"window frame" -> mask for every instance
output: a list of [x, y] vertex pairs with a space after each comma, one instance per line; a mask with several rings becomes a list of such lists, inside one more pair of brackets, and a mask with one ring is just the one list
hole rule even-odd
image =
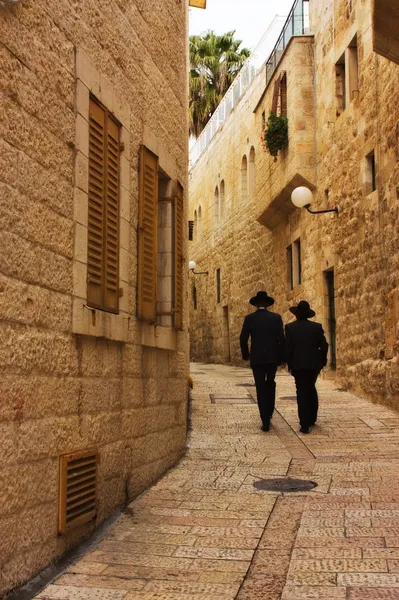
[[[74, 210], [73, 216], [74, 228], [74, 249], [72, 263], [72, 333], [120, 341], [127, 341], [129, 337], [129, 301], [135, 297], [134, 287], [129, 277], [130, 255], [129, 251], [130, 211], [130, 183], [131, 162], [130, 139], [130, 107], [128, 101], [122, 97], [114, 86], [104, 75], [100, 73], [87, 55], [80, 47], [76, 49], [76, 84], [75, 88], [76, 116], [75, 123]], [[89, 117], [90, 93], [102, 105], [106, 108], [121, 125], [120, 140], [119, 219], [119, 237], [118, 314], [102, 310], [87, 305], [88, 243], [89, 139]]]

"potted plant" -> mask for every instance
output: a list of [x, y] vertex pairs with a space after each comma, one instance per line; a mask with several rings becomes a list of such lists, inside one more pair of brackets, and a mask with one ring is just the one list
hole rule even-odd
[[273, 156], [275, 161], [277, 161], [277, 153], [288, 144], [288, 119], [286, 116], [276, 115], [272, 112], [270, 113], [265, 130], [261, 133], [261, 142], [263, 151], [268, 152]]

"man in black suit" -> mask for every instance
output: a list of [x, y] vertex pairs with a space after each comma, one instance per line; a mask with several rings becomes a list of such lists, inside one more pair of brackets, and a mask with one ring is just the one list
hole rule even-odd
[[[268, 307], [274, 304], [274, 299], [268, 296], [265, 291], [259, 291], [256, 296], [250, 299], [250, 304], [257, 307], [256, 312], [246, 316], [243, 325], [240, 337], [240, 343], [243, 360], [250, 360], [250, 365], [253, 371], [256, 388], [258, 405], [261, 418], [263, 431], [270, 431], [270, 420], [274, 411], [276, 386], [275, 379], [277, 367], [284, 362], [285, 346], [283, 323], [280, 315], [268, 311]], [[247, 348], [249, 337], [251, 338], [251, 349]]]
[[298, 413], [300, 424], [300, 432], [309, 434], [309, 428], [317, 421], [318, 403], [318, 397], [315, 385], [318, 375], [327, 362], [328, 346], [321, 323], [308, 321], [316, 315], [307, 301], [300, 301], [298, 305], [289, 309], [296, 317], [296, 321], [285, 326], [286, 342], [286, 358], [289, 370], [295, 379], [297, 393]]

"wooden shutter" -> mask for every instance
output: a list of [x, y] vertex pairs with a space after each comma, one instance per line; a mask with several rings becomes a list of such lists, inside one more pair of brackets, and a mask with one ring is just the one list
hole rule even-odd
[[286, 73], [284, 70], [281, 74], [280, 79], [280, 112], [281, 116], [287, 116], [287, 80]]
[[156, 294], [157, 272], [157, 241], [158, 219], [158, 157], [142, 145], [140, 159], [140, 199], [139, 222], [139, 266], [138, 289], [138, 314], [143, 320], [156, 321]]
[[280, 84], [281, 75], [276, 80], [274, 84], [273, 96], [272, 101], [272, 105], [271, 112], [273, 112], [275, 116], [277, 114], [278, 100], [279, 96]]
[[89, 115], [89, 166], [88, 219], [88, 244], [87, 299], [88, 305], [98, 308], [102, 308], [103, 266], [104, 211], [105, 171], [105, 123], [106, 115], [104, 110], [91, 99]]
[[106, 109], [90, 98], [89, 125], [89, 188], [88, 203], [89, 207], [88, 224], [88, 275], [87, 298], [88, 305], [111, 312], [118, 312], [119, 254], [119, 183], [120, 161], [119, 126]]
[[176, 193], [174, 197], [173, 207], [174, 209], [174, 307], [173, 311], [174, 315], [174, 327], [181, 330], [183, 326], [183, 250], [184, 226], [184, 215], [183, 192], [182, 186], [178, 183], [176, 185]]
[[115, 122], [108, 116], [107, 137], [107, 181], [105, 197], [105, 229], [104, 252], [104, 267], [105, 271], [104, 284], [104, 308], [109, 311], [118, 312], [119, 284], [119, 128]]

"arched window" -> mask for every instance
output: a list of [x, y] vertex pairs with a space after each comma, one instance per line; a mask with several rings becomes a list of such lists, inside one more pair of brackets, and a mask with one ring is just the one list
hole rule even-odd
[[198, 211], [198, 227], [197, 240], [198, 242], [201, 238], [202, 232], [202, 209], [200, 204]]
[[218, 186], [216, 186], [214, 194], [213, 205], [213, 222], [216, 227], [219, 223], [220, 216], [219, 211], [219, 191]]
[[198, 221], [197, 210], [195, 210], [194, 215], [194, 241], [197, 241], [198, 237]]
[[248, 194], [248, 169], [247, 158], [245, 154], [242, 159], [241, 172], [241, 199], [244, 204], [247, 200]]
[[219, 212], [220, 220], [222, 221], [225, 215], [225, 208], [226, 210], [225, 203], [225, 183], [223, 179], [220, 184], [220, 205]]
[[256, 183], [255, 160], [255, 151], [254, 147], [251, 147], [249, 158], [248, 180], [248, 184], [249, 198], [254, 199], [256, 188]]

